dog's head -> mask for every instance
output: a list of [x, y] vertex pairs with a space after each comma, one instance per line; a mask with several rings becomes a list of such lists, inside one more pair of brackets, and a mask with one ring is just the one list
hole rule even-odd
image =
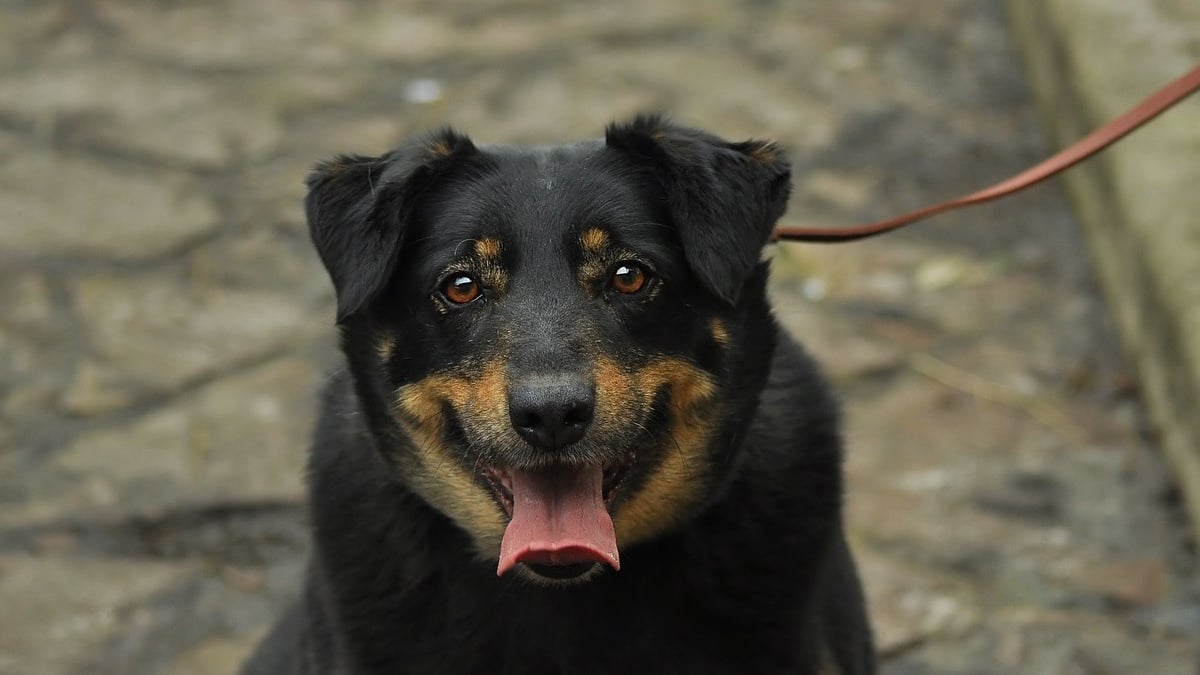
[[610, 126], [604, 140], [554, 148], [479, 147], [451, 129], [421, 138], [379, 157], [345, 157], [320, 165], [310, 177], [307, 209], [313, 241], [335, 284], [344, 349], [378, 447], [401, 481], [468, 534], [480, 554], [498, 562], [501, 574], [514, 566], [542, 578], [585, 578], [605, 564], [619, 568], [619, 550], [661, 534], [701, 510], [731, 473], [737, 442], [757, 399], [774, 344], [759, 253], [788, 200], [789, 166], [772, 144], [761, 142], [732, 143], [652, 116]]

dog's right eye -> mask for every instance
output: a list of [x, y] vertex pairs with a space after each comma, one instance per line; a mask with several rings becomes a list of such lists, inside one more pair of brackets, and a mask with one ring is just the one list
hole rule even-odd
[[443, 296], [452, 303], [461, 305], [473, 302], [481, 296], [482, 288], [478, 281], [471, 275], [462, 273], [456, 273], [448, 277], [443, 283], [441, 290]]

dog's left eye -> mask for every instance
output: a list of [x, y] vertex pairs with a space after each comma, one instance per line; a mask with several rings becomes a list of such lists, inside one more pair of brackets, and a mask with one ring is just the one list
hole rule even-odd
[[614, 266], [610, 280], [611, 288], [619, 293], [629, 295], [638, 293], [644, 289], [650, 277], [648, 270], [640, 264], [632, 261], [623, 261]]

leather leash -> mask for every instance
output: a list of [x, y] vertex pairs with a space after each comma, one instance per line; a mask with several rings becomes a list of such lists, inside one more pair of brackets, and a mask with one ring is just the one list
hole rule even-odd
[[818, 243], [842, 243], [870, 237], [888, 232], [937, 214], [997, 199], [1030, 187], [1055, 175], [1094, 155], [1156, 117], [1200, 88], [1200, 65], [1156, 92], [1128, 111], [1061, 151], [1036, 165], [1000, 182], [972, 193], [889, 219], [851, 227], [817, 228], [782, 226], [776, 228], [772, 239]]

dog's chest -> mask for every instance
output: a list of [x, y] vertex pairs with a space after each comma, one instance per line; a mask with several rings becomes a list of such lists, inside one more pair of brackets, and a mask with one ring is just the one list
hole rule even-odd
[[[764, 604], [749, 602], [693, 602], [664, 587], [661, 593], [633, 593], [587, 594], [574, 600], [516, 593], [503, 600], [444, 616], [448, 622], [427, 622], [425, 630], [405, 636], [406, 654], [396, 656], [416, 673], [492, 673], [504, 675], [647, 672], [698, 675], [724, 673], [817, 673], [815, 664], [805, 665], [805, 656], [797, 652], [792, 611], [770, 616], [763, 612]], [[756, 603], [758, 612], [741, 610]]]

